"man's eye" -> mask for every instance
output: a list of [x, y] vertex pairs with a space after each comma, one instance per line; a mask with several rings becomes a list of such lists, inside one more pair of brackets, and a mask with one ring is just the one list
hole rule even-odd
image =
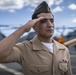
[[43, 23], [47, 22], [47, 19], [44, 19], [39, 22]]
[[50, 22], [53, 23], [55, 21], [52, 19], [50, 19]]
[[45, 23], [49, 20], [52, 24], [54, 21], [54, 19], [43, 19], [39, 22], [41, 23]]

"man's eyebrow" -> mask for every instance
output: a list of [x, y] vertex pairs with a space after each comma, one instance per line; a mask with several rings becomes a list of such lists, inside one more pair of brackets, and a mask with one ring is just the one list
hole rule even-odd
[[[54, 20], [54, 18], [44, 18], [41, 20]], [[38, 16], [37, 18], [39, 18]]]

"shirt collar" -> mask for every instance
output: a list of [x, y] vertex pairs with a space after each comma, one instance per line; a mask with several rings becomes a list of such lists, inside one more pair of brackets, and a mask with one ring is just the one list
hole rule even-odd
[[[49, 50], [48, 49], [48, 48], [44, 46], [38, 38], [37, 35], [31, 40], [33, 46], [33, 50], [44, 50], [51, 51]], [[62, 45], [53, 39], [54, 47], [56, 49], [56, 53], [58, 50], [64, 50], [66, 49], [62, 47], [64, 46]]]
[[33, 46], [33, 50], [45, 50], [50, 52], [50, 50], [48, 50], [48, 48], [44, 46], [38, 38], [37, 35], [31, 40]]

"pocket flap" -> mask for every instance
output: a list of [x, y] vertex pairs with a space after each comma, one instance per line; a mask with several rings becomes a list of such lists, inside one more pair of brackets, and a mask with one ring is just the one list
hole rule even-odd
[[68, 68], [68, 63], [59, 63], [59, 69], [64, 70], [62, 71], [66, 72]]
[[49, 70], [49, 69], [48, 65], [30, 65], [29, 68], [29, 70], [37, 73], [45, 72]]

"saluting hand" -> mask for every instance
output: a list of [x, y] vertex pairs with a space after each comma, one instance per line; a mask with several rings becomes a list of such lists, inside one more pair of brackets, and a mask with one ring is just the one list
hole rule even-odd
[[28, 21], [23, 27], [25, 28], [25, 32], [29, 32], [31, 28], [32, 27], [36, 25], [36, 23], [43, 19], [43, 17], [39, 17], [39, 18], [31, 20]]

